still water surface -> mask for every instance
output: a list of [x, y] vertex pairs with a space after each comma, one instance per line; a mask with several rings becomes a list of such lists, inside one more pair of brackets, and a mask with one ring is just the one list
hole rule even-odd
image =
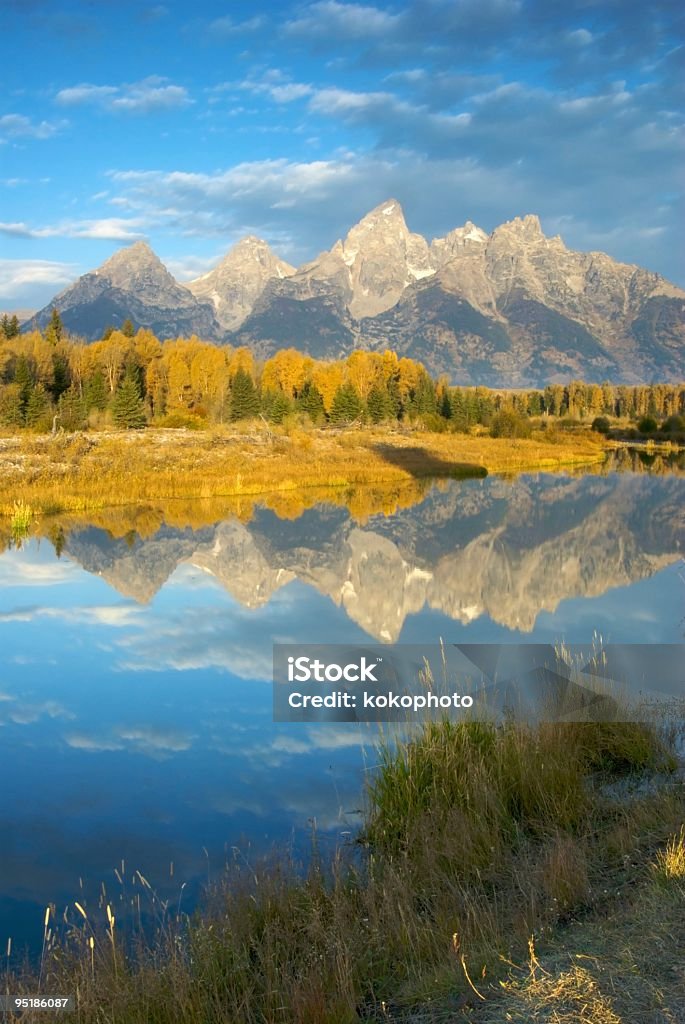
[[610, 473], [603, 475], [523, 475], [510, 482], [494, 477], [435, 486], [411, 508], [357, 520], [344, 507], [323, 503], [289, 520], [259, 507], [248, 522], [232, 517], [195, 530], [164, 525], [142, 538], [134, 530], [119, 538], [96, 526], [71, 523], [64, 532], [11, 547], [0, 558], [0, 949], [11, 935], [16, 949], [40, 941], [45, 905], [95, 901], [102, 881], [116, 889], [114, 869], [140, 870], [164, 894], [191, 902], [201, 881], [216, 876], [231, 856], [249, 859], [284, 841], [304, 850], [311, 822], [334, 838], [355, 830], [365, 770], [375, 762], [371, 727], [352, 724], [273, 724], [270, 686], [272, 642], [572, 642], [659, 643], [682, 642], [685, 610], [685, 478], [676, 474]]

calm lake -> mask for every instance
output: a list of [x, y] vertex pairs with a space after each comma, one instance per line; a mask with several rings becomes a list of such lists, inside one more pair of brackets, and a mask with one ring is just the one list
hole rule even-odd
[[0, 563], [0, 949], [11, 935], [15, 949], [40, 944], [46, 905], [96, 904], [103, 883], [113, 895], [120, 889], [115, 869], [127, 879], [138, 869], [163, 896], [190, 908], [201, 883], [218, 875], [228, 858], [257, 858], [277, 843], [305, 851], [312, 823], [333, 841], [355, 831], [365, 772], [374, 766], [374, 727], [351, 723], [273, 724], [270, 662], [273, 642], [589, 643], [597, 633], [608, 643], [680, 643], [685, 629], [685, 477], [663, 464], [632, 459], [626, 470], [443, 482], [395, 514], [354, 515], [345, 507], [324, 502], [286, 519], [265, 507], [194, 529], [166, 524], [121, 533], [71, 519], [4, 551]]

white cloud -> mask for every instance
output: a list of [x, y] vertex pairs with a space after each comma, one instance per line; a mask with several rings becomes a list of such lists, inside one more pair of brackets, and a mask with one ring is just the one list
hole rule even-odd
[[145, 224], [141, 219], [107, 218], [63, 221], [57, 224], [40, 227], [32, 227], [24, 222], [0, 222], [0, 234], [33, 239], [59, 237], [116, 240], [136, 240], [145, 236], [140, 229]]
[[149, 726], [136, 726], [117, 729], [116, 733], [122, 740], [131, 744], [137, 749], [147, 752], [169, 751], [178, 752], [188, 750], [192, 744], [193, 736], [177, 730], [167, 730]]
[[71, 748], [94, 753], [125, 750], [145, 754], [156, 758], [165, 753], [179, 753], [190, 749], [195, 736], [182, 731], [145, 725], [118, 726], [109, 733], [93, 733], [83, 730], [66, 733], [63, 740]]
[[165, 86], [154, 86], [142, 84], [138, 87], [132, 87], [126, 95], [120, 96], [111, 101], [110, 108], [115, 111], [122, 111], [140, 113], [147, 113], [159, 110], [176, 110], [189, 105], [191, 101], [185, 87], [169, 85]]
[[286, 33], [329, 41], [365, 40], [374, 37], [383, 37], [395, 30], [402, 20], [402, 16], [390, 13], [379, 8], [353, 3], [341, 3], [336, 0], [322, 0], [310, 5], [301, 16], [286, 23], [285, 28]]
[[385, 76], [385, 81], [397, 81], [405, 83], [414, 84], [425, 81], [429, 76], [425, 68], [413, 68], [405, 70], [392, 72]]
[[73, 264], [42, 260], [0, 259], [0, 295], [13, 297], [16, 292], [29, 286], [59, 287], [67, 284], [74, 279], [76, 271]]
[[110, 737], [102, 737], [81, 732], [67, 734], [64, 738], [66, 744], [72, 748], [92, 752], [103, 752], [120, 750], [124, 747], [122, 743]]
[[293, 82], [285, 85], [275, 86], [270, 89], [270, 94], [274, 100], [280, 103], [288, 103], [309, 95], [313, 92], [311, 85]]
[[34, 563], [5, 556], [0, 561], [0, 587], [22, 587], [58, 585], [64, 583], [72, 582], [79, 574], [81, 570], [73, 564], [66, 561], [50, 563]]
[[265, 25], [265, 20], [262, 16], [257, 16], [237, 22], [230, 16], [226, 15], [210, 21], [207, 27], [210, 36], [219, 37], [228, 37], [243, 33], [256, 31]]
[[329, 117], [338, 117], [346, 123], [359, 123], [372, 127], [388, 145], [427, 145], [432, 148], [460, 136], [471, 123], [472, 115], [468, 112], [455, 113], [447, 112], [431, 112], [425, 106], [406, 101], [389, 92], [357, 92], [332, 87], [319, 90], [313, 95], [309, 103], [309, 111]]
[[328, 116], [341, 114], [345, 115], [383, 106], [401, 106], [407, 109], [411, 109], [410, 105], [396, 99], [392, 93], [384, 92], [356, 92], [332, 87], [319, 90], [310, 102], [309, 106], [312, 111], [324, 114]]
[[47, 121], [35, 122], [22, 114], [10, 113], [0, 116], [0, 137], [15, 138], [49, 139], [65, 126], [65, 122], [52, 123]]
[[151, 76], [138, 82], [121, 84], [116, 86], [85, 83], [62, 89], [56, 95], [55, 99], [58, 104], [65, 106], [94, 105], [111, 112], [143, 114], [183, 109], [193, 103], [185, 87], [168, 83], [168, 79], [158, 76]]
[[0, 725], [6, 725], [10, 723], [21, 725], [30, 725], [46, 717], [53, 719], [61, 718], [66, 719], [72, 719], [76, 717], [61, 704], [52, 700], [44, 701], [35, 703], [11, 696], [4, 700], [0, 709]]
[[116, 96], [118, 92], [118, 88], [114, 86], [98, 86], [90, 84], [83, 84], [78, 86], [70, 87], [61, 90], [57, 93], [55, 98], [58, 103], [66, 106], [87, 103], [104, 101], [112, 96]]
[[336, 160], [305, 162], [292, 162], [285, 158], [241, 163], [227, 170], [210, 174], [179, 171], [166, 172], [156, 171], [111, 171], [110, 177], [130, 190], [128, 196], [132, 206], [138, 204], [148, 210], [150, 202], [165, 196], [165, 203], [180, 209], [188, 209], [188, 204], [205, 198], [218, 203], [242, 200], [253, 197], [262, 201], [269, 196], [272, 202], [278, 198], [297, 196], [310, 199], [327, 191], [333, 183], [352, 183], [356, 176], [355, 162]]
[[[35, 606], [14, 609], [0, 614], [0, 622], [29, 622], [41, 618], [56, 619], [69, 624], [103, 626], [114, 628], [130, 628], [144, 625], [144, 611], [138, 605], [115, 605], [67, 608], [59, 608]], [[22, 582], [22, 587], [27, 584]], [[5, 586], [9, 584], [3, 581]]]
[[582, 28], [568, 32], [566, 35], [566, 39], [573, 44], [583, 47], [588, 45], [593, 42], [594, 38], [593, 34], [588, 30], [584, 28]]
[[279, 69], [269, 69], [256, 76], [251, 76], [238, 83], [223, 83], [212, 90], [215, 94], [236, 88], [258, 95], [267, 95], [278, 103], [289, 103], [312, 94], [314, 90], [310, 84], [294, 82], [289, 77]]

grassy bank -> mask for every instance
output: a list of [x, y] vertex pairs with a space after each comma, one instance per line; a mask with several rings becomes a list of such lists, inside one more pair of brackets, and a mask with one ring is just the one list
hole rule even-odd
[[[54, 942], [52, 914], [45, 918], [50, 934], [41, 965], [41, 990], [78, 995], [77, 1021], [89, 1024], [341, 1024], [348, 1022], [543, 1021], [634, 1024], [638, 1017], [620, 1014], [621, 992], [631, 992], [642, 1024], [676, 1019], [683, 990], [680, 938], [685, 918], [685, 796], [674, 758], [663, 741], [644, 725], [588, 724], [542, 726], [431, 725], [412, 740], [384, 750], [369, 785], [365, 823], [359, 844], [328, 860], [315, 854], [304, 876], [286, 861], [262, 870], [238, 865], [208, 894], [203, 912], [188, 919], [174, 910], [160, 911], [158, 935], [152, 943], [142, 935], [126, 948], [119, 938], [118, 904], [70, 908]], [[37, 979], [15, 973], [4, 981], [7, 991], [36, 991]], [[154, 901], [147, 881], [140, 878], [137, 897]], [[630, 964], [629, 987], [620, 973]], [[659, 983], [650, 971], [657, 958]]]
[[295, 492], [310, 488], [348, 488], [361, 485], [400, 486], [419, 479], [459, 477], [597, 462], [604, 458], [604, 442], [592, 436], [516, 440], [450, 434], [349, 429], [344, 431], [298, 430], [278, 434], [263, 426], [240, 433], [227, 428], [201, 432], [171, 430], [65, 434], [52, 437], [36, 435], [0, 439], [0, 514], [13, 516], [19, 503], [37, 512], [78, 511], [157, 500], [186, 498], [247, 497], [269, 491]]

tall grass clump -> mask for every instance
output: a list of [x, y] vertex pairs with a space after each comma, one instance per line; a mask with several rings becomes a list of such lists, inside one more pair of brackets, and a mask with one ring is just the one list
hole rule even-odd
[[21, 546], [22, 541], [28, 536], [35, 517], [35, 512], [31, 505], [21, 500], [15, 500], [12, 506], [10, 516], [10, 535], [12, 540], [17, 546]]
[[[283, 859], [259, 867], [237, 861], [207, 893], [202, 909], [188, 917], [169, 904], [153, 937], [142, 932], [127, 946], [108, 906], [99, 909], [91, 927], [90, 908], [77, 907], [83, 921], [44, 955], [43, 989], [78, 993], [77, 1024], [341, 1024], [458, 1019], [454, 1009], [497, 996], [499, 983], [514, 959], [524, 958], [532, 937], [541, 942], [557, 924], [586, 915], [620, 881], [626, 886], [682, 824], [685, 796], [677, 786], [662, 793], [648, 787], [643, 795], [622, 803], [606, 796], [607, 782], [671, 764], [657, 733], [642, 725], [607, 723], [528, 726], [519, 724], [431, 723], [407, 738], [383, 745], [369, 779], [365, 820], [357, 842], [326, 857], [315, 844], [307, 867]], [[660, 862], [669, 873], [682, 871], [682, 832], [666, 846]], [[13, 977], [11, 991], [31, 991], [36, 979]]]
[[664, 849], [657, 852], [654, 866], [656, 877], [667, 881], [676, 880], [685, 883], [685, 825], [682, 825], [678, 834], [672, 836]]
[[592, 800], [587, 780], [592, 773], [619, 774], [654, 768], [668, 760], [665, 749], [655, 733], [639, 723], [583, 723], [543, 724], [536, 728], [523, 724], [453, 723], [429, 723], [417, 737], [397, 746], [381, 745], [380, 768], [369, 783], [369, 816], [365, 836], [372, 845], [391, 853], [417, 849], [437, 832], [454, 832], [454, 842], [463, 846], [459, 869], [469, 875], [478, 872], [503, 843], [509, 846], [524, 835], [542, 836], [555, 829], [574, 830], [588, 812]]
[[21, 532], [28, 532], [34, 517], [34, 512], [31, 506], [20, 500], [14, 502], [11, 513], [10, 523], [12, 531]]

